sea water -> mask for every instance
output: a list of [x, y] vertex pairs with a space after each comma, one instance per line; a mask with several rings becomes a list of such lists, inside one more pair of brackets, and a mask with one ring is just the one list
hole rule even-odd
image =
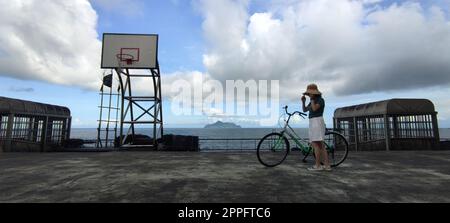
[[[255, 149], [260, 139], [270, 133], [279, 131], [275, 128], [253, 128], [231, 129], [212, 129], [190, 128], [181, 128], [177, 129], [173, 128], [165, 129], [164, 134], [182, 135], [193, 136], [198, 136], [200, 139], [200, 146], [202, 150], [248, 150]], [[71, 130], [71, 138], [74, 138], [88, 140], [95, 140], [97, 137], [97, 130], [92, 128], [77, 129], [76, 128]], [[443, 139], [450, 139], [450, 129], [440, 129], [440, 137]], [[296, 132], [301, 138], [308, 138], [308, 129], [295, 129]], [[148, 129], [136, 129], [136, 134], [150, 135], [153, 133]]]
[[[183, 128], [178, 129], [172, 128], [165, 129], [164, 135], [165, 134], [182, 135], [197, 136], [201, 139], [231, 139], [236, 138], [245, 139], [262, 138], [263, 136], [278, 130], [275, 128], [271, 129], [267, 128], [253, 128], [231, 129], [219, 129]], [[94, 128], [76, 128], [71, 130], [71, 138], [74, 138], [88, 140], [92, 140], [97, 138], [97, 130]], [[440, 129], [440, 137], [443, 139], [450, 139], [450, 128]], [[301, 137], [307, 137], [308, 129], [295, 129], [296, 133]], [[140, 134], [149, 135], [150, 130], [142, 129], [136, 129], [137, 133]]]

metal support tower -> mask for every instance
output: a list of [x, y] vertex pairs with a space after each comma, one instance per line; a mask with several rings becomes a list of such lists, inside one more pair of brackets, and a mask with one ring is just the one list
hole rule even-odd
[[[122, 147], [152, 147], [153, 149], [157, 148], [158, 143], [158, 139], [162, 137], [164, 128], [163, 127], [162, 98], [161, 87], [161, 77], [158, 63], [156, 69], [150, 69], [148, 73], [144, 74], [132, 74], [129, 69], [123, 69], [119, 68], [115, 69], [118, 76], [120, 88], [121, 100], [121, 108], [119, 134], [120, 139], [119, 146]], [[134, 95], [132, 88], [136, 82], [144, 83], [149, 85], [145, 92], [138, 92], [144, 95]], [[152, 142], [149, 146], [148, 142], [144, 144], [135, 138], [138, 133], [152, 137]]]

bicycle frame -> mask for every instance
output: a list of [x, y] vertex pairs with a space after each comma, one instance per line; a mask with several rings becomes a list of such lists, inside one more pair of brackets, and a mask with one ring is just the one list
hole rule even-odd
[[[308, 141], [298, 135], [295, 131], [289, 124], [289, 123], [291, 116], [290, 116], [286, 122], [284, 127], [282, 131], [280, 133], [282, 136], [288, 138], [288, 140], [294, 141], [295, 145], [302, 151], [305, 153], [306, 153], [310, 152], [312, 148], [311, 147]], [[290, 137], [286, 137], [286, 135], [288, 136]], [[288, 149], [291, 150], [291, 148]], [[307, 145], [309, 146], [304, 146]]]
[[[286, 158], [290, 152], [295, 148], [291, 146], [292, 140], [296, 146], [294, 151], [300, 150], [304, 157], [302, 161], [306, 163], [310, 154], [314, 154], [314, 150], [310, 142], [304, 138], [300, 137], [294, 129], [290, 125], [291, 118], [297, 114], [306, 120], [307, 114], [297, 111], [293, 113], [288, 113], [288, 108], [286, 105], [285, 110], [288, 116], [284, 121], [283, 125], [280, 124], [280, 131], [274, 132], [263, 137], [258, 145], [257, 152], [258, 159], [264, 166], [273, 167], [280, 165]], [[330, 163], [332, 167], [336, 167], [344, 162], [348, 155], [348, 142], [346, 138], [336, 130], [332, 129], [326, 129], [325, 135], [330, 138], [325, 138], [324, 141], [325, 147], [329, 155], [331, 155]], [[277, 159], [271, 155], [281, 155], [280, 159], [274, 163], [268, 163], [264, 158]], [[264, 153], [267, 149], [269, 153]], [[270, 154], [267, 157], [265, 154]], [[266, 143], [268, 143], [268, 149]]]
[[[285, 137], [289, 140], [294, 141], [295, 145], [307, 156], [313, 151], [313, 149], [309, 141], [306, 140], [298, 135], [295, 131], [289, 124], [290, 121], [292, 117], [296, 114], [297, 114], [303, 118], [305, 118], [306, 114], [299, 112], [290, 113], [287, 111], [288, 107], [286, 105], [285, 109], [288, 116], [288, 117], [284, 125], [283, 130], [279, 133], [284, 137]], [[331, 147], [325, 142], [324, 141], [326, 149], [330, 149], [333, 147]], [[279, 143], [283, 143], [281, 138], [276, 144], [275, 148], [277, 148]], [[291, 148], [287, 148], [290, 150], [291, 152]], [[288, 136], [290, 137], [286, 137], [286, 135]]]

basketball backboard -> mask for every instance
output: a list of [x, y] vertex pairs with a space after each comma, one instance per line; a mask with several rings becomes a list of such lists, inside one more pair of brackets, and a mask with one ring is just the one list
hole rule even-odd
[[148, 34], [121, 34], [105, 33], [103, 36], [103, 44], [102, 55], [101, 68], [106, 69], [122, 68], [129, 69], [152, 69], [157, 68], [158, 40], [158, 35]]

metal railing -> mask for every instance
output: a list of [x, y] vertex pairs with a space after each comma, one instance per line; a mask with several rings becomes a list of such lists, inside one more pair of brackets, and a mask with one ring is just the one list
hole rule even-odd
[[[206, 139], [200, 139], [199, 141], [200, 151], [211, 151], [222, 152], [220, 151], [229, 152], [239, 152], [256, 151], [261, 138], [239, 138], [225, 139], [211, 138]], [[291, 146], [295, 145], [294, 140], [288, 139]]]
[[199, 139], [200, 149], [202, 151], [252, 151], [256, 150], [257, 147], [260, 140], [261, 139], [251, 138], [243, 138], [225, 139], [212, 138], [208, 139]]
[[[199, 139], [199, 145], [201, 151], [230, 151], [228, 152], [235, 151], [255, 151], [261, 138], [235, 138], [231, 139], [215, 138], [208, 138], [204, 139]], [[97, 140], [84, 140], [84, 149], [95, 149], [95, 147]], [[110, 141], [113, 143], [113, 140]]]
[[[214, 152], [214, 151], [218, 152], [222, 151], [227, 152], [231, 152], [235, 151], [237, 152], [256, 151], [259, 142], [262, 138], [230, 138], [226, 139], [222, 138], [204, 138], [199, 140], [200, 151], [210, 151]], [[86, 148], [94, 148], [95, 146], [96, 140], [85, 140]], [[441, 141], [450, 141], [450, 138], [442, 138]], [[295, 144], [293, 140], [289, 140], [291, 146], [294, 146]]]

